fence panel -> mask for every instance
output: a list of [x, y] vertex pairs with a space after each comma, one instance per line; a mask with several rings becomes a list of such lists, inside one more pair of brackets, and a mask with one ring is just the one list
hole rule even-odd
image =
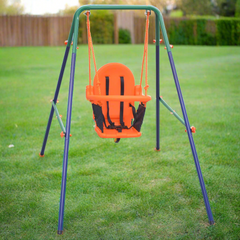
[[[21, 15], [17, 16], [0, 16], [0, 46], [61, 46], [68, 37], [73, 17], [74, 16], [40, 16]], [[240, 45], [240, 34], [239, 27], [240, 21], [239, 19], [229, 20], [217, 20], [189, 19], [185, 17], [181, 18], [176, 18], [164, 17], [164, 20], [167, 32], [170, 38], [170, 42], [174, 44], [210, 45], [224, 45], [228, 44], [233, 45]], [[145, 25], [146, 18], [145, 15], [138, 12], [130, 11], [117, 11], [114, 17], [114, 42], [118, 44], [118, 29], [121, 28], [130, 30], [132, 43], [140, 44], [144, 43]], [[150, 44], [155, 37], [155, 17], [153, 13], [150, 17], [149, 34], [149, 42]], [[87, 42], [86, 25], [85, 18], [80, 23], [80, 42], [86, 44]], [[228, 33], [231, 38], [231, 43], [227, 39], [224, 43], [221, 38], [221, 34], [225, 37], [224, 33], [228, 30]], [[100, 34], [97, 30], [92, 29], [92, 35]], [[231, 30], [223, 28], [225, 25], [230, 26], [231, 22]], [[113, 30], [111, 29], [104, 29], [103, 33], [108, 32]], [[224, 24], [220, 23], [224, 21]]]
[[64, 41], [68, 36], [72, 21], [73, 16], [34, 16], [21, 15], [17, 16], [0, 16], [0, 46], [56, 46], [63, 45]]
[[118, 30], [120, 28], [129, 30], [131, 35], [131, 40], [133, 44], [136, 43], [135, 32], [134, 12], [135, 11], [117, 11], [117, 16], [116, 18]]

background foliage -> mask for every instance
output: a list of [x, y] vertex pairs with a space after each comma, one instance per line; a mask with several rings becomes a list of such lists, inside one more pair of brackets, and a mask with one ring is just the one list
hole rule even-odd
[[193, 15], [211, 15], [212, 13], [212, 6], [211, 1], [207, 0], [196, 1], [190, 0], [180, 0], [182, 1], [177, 1], [179, 2], [179, 6], [181, 10], [182, 10], [184, 15], [190, 14]]
[[119, 32], [119, 42], [120, 44], [124, 44], [131, 43], [131, 36], [130, 31], [126, 29], [121, 29], [120, 27]]
[[[208, 20], [203, 18], [204, 19], [194, 19], [186, 19], [178, 23], [178, 26], [172, 19], [171, 26], [168, 31], [169, 38], [172, 44], [193, 45], [240, 45], [240, 19], [229, 18]], [[213, 21], [215, 25], [216, 30], [215, 34], [207, 30], [207, 21]]]
[[235, 17], [240, 17], [240, 0], [237, 0], [236, 5]]
[[[93, 43], [100, 44], [110, 44], [114, 42], [114, 14], [110, 11], [104, 10], [100, 10], [102, 11], [91, 11], [90, 20], [90, 28], [91, 30]], [[80, 37], [79, 41], [81, 44], [84, 32], [85, 31], [86, 33], [86, 16], [82, 14], [80, 16], [79, 33], [79, 37]]]
[[15, 0], [11, 1], [11, 5], [7, 0], [0, 0], [0, 15], [9, 15], [22, 14], [24, 10], [24, 8], [18, 0]]

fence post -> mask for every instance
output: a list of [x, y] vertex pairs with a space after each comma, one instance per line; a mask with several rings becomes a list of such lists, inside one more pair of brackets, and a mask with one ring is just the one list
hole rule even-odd
[[116, 11], [114, 14], [114, 43], [117, 44], [119, 43], [119, 38], [118, 23], [118, 15], [117, 17], [118, 12]]
[[87, 38], [87, 34], [85, 33], [87, 33], [86, 24], [85, 18], [81, 18], [80, 22], [81, 20], [82, 34], [82, 44], [87, 44], [88, 42]]

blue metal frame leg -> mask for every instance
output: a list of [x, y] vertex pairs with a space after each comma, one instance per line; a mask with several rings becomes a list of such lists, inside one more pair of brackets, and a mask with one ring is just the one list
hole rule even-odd
[[63, 232], [63, 221], [64, 215], [65, 197], [66, 189], [67, 171], [68, 159], [69, 143], [70, 133], [71, 121], [72, 103], [73, 93], [74, 81], [75, 67], [76, 57], [76, 53], [72, 53], [71, 68], [70, 80], [69, 87], [68, 106], [67, 111], [66, 130], [65, 139], [65, 143], [63, 160], [62, 179], [61, 189], [60, 202], [59, 212], [58, 229], [57, 233], [60, 234], [64, 233]]
[[[58, 81], [57, 86], [56, 88], [54, 97], [53, 102], [56, 104], [60, 88], [62, 82], [62, 78], [64, 73], [65, 68], [68, 56], [70, 47], [67, 46], [65, 51], [64, 58], [62, 63], [61, 70], [60, 72]], [[45, 149], [49, 133], [53, 116], [54, 112], [54, 109], [52, 105], [50, 113], [46, 130], [42, 146], [40, 153], [40, 156], [44, 156]]]
[[201, 188], [205, 204], [208, 217], [210, 225], [214, 225], [214, 221], [210, 205], [202, 174], [199, 161], [197, 154], [196, 148], [194, 142], [187, 114], [183, 98], [179, 82], [175, 66], [171, 52], [168, 52], [169, 59], [171, 66], [174, 79], [178, 95], [182, 111], [186, 127], [189, 140], [193, 156], [197, 172]]
[[160, 107], [159, 100], [158, 100], [160, 96], [160, 82], [159, 65], [159, 45], [156, 45], [156, 150], [159, 151], [160, 149]]

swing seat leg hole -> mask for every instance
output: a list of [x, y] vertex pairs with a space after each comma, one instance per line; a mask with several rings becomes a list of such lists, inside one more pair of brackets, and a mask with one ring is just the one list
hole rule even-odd
[[121, 138], [115, 138], [114, 141], [115, 143], [119, 143], [120, 139]]

